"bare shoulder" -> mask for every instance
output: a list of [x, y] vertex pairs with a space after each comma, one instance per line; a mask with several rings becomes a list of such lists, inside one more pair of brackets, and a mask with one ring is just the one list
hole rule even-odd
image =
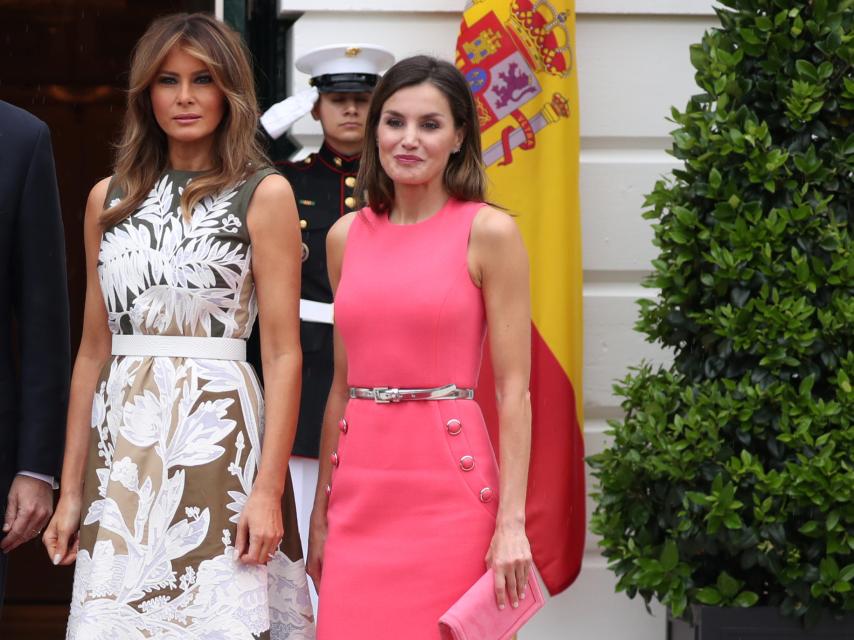
[[98, 207], [97, 210], [100, 211], [107, 196], [107, 192], [111, 179], [111, 175], [98, 181], [91, 189], [87, 201], [87, 209]]
[[282, 198], [293, 197], [293, 192], [291, 186], [288, 180], [279, 174], [270, 174], [262, 179], [258, 184], [253, 195], [252, 204], [266, 204], [280, 202]]
[[338, 248], [343, 247], [346, 242], [350, 227], [358, 214], [357, 210], [341, 216], [331, 227], [327, 235], [327, 248]]
[[492, 246], [497, 244], [501, 245], [521, 239], [521, 235], [516, 223], [510, 215], [491, 206], [486, 205], [478, 210], [472, 223], [471, 238], [473, 244]]
[[84, 224], [96, 227], [100, 227], [100, 217], [104, 210], [104, 204], [108, 194], [107, 192], [112, 177], [106, 177], [97, 182], [90, 191], [87, 200], [84, 218]]
[[281, 225], [289, 221], [296, 224], [297, 212], [293, 192], [289, 182], [283, 176], [276, 174], [267, 175], [259, 182], [251, 196], [246, 214], [247, 225], [250, 235], [254, 235], [254, 241], [260, 239], [266, 232], [281, 229]]

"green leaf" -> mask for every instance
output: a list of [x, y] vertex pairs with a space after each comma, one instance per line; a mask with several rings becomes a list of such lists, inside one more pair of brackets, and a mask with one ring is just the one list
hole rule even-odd
[[696, 598], [700, 603], [712, 606], [719, 605], [723, 599], [720, 592], [714, 587], [706, 587], [699, 590], [696, 595]]
[[672, 571], [677, 565], [679, 561], [679, 555], [677, 545], [672, 539], [668, 539], [664, 545], [660, 559], [662, 569], [666, 572]]
[[684, 207], [678, 206], [673, 208], [674, 215], [676, 215], [677, 219], [685, 225], [690, 226], [694, 225], [697, 221], [696, 213]]
[[839, 576], [840, 580], [849, 582], [854, 580], [854, 564], [849, 564], [840, 571]]
[[818, 69], [810, 62], [808, 60], [800, 59], [795, 62], [795, 66], [798, 73], [801, 76], [812, 82], [818, 82], [819, 80]]
[[751, 591], [743, 591], [734, 598], [732, 602], [732, 606], [746, 608], [754, 606], [759, 601], [759, 595]]
[[839, 512], [834, 510], [827, 516], [826, 525], [826, 529], [829, 531], [835, 529], [840, 520], [840, 516]]
[[740, 587], [739, 583], [725, 571], [720, 573], [717, 582], [717, 587], [723, 597], [727, 599], [731, 598], [737, 594]]
[[817, 532], [819, 527], [819, 523], [813, 520], [808, 522], [803, 525], [798, 529], [802, 534], [807, 535], [811, 535]]

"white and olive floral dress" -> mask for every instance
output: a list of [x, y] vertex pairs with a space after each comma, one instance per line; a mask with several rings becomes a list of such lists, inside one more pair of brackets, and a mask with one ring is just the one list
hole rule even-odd
[[[113, 356], [102, 372], [93, 401], [91, 437], [74, 586], [67, 638], [77, 640], [185, 639], [224, 640], [302, 640], [314, 638], [314, 625], [289, 481], [283, 502], [286, 538], [268, 566], [246, 566], [232, 559], [237, 523], [256, 475], [263, 433], [263, 395], [253, 368], [244, 361], [175, 357]], [[179, 197], [195, 173], [167, 170], [135, 213], [102, 235], [98, 268], [111, 333], [207, 337], [248, 338], [257, 314], [246, 213], [254, 189], [273, 169], [259, 170], [235, 187], [200, 201], [189, 221], [182, 216]], [[108, 203], [122, 197], [111, 186]]]

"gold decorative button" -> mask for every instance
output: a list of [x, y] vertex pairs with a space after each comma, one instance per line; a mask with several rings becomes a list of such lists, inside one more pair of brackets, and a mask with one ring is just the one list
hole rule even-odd
[[308, 227], [308, 223], [307, 220], [303, 219], [301, 219], [299, 224], [301, 229], [304, 230]]
[[339, 167], [342, 166], [342, 159], [338, 157], [334, 157], [334, 161], [335, 165]]
[[356, 178], [352, 176], [348, 176], [345, 180], [345, 184], [348, 188], [352, 188], [355, 186], [356, 182]]
[[351, 209], [355, 207], [356, 202], [355, 198], [351, 197], [347, 197], [346, 199], [345, 197], [344, 203], [347, 208]]

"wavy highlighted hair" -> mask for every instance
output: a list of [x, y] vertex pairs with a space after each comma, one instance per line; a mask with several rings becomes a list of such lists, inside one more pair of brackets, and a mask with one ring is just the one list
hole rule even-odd
[[247, 48], [238, 34], [206, 13], [181, 13], [161, 17], [153, 22], [135, 46], [130, 69], [127, 108], [113, 168], [114, 184], [124, 195], [119, 203], [103, 212], [101, 220], [104, 227], [113, 226], [133, 213], [150, 191], [158, 178], [168, 168], [168, 140], [155, 120], [150, 95], [150, 88], [164, 60], [172, 49], [177, 46], [206, 64], [215, 83], [225, 96], [224, 115], [215, 133], [213, 169], [193, 180], [182, 193], [181, 202], [184, 215], [189, 217], [196, 204], [203, 198], [235, 184], [252, 172], [269, 164], [257, 135], [258, 112], [253, 73]]

